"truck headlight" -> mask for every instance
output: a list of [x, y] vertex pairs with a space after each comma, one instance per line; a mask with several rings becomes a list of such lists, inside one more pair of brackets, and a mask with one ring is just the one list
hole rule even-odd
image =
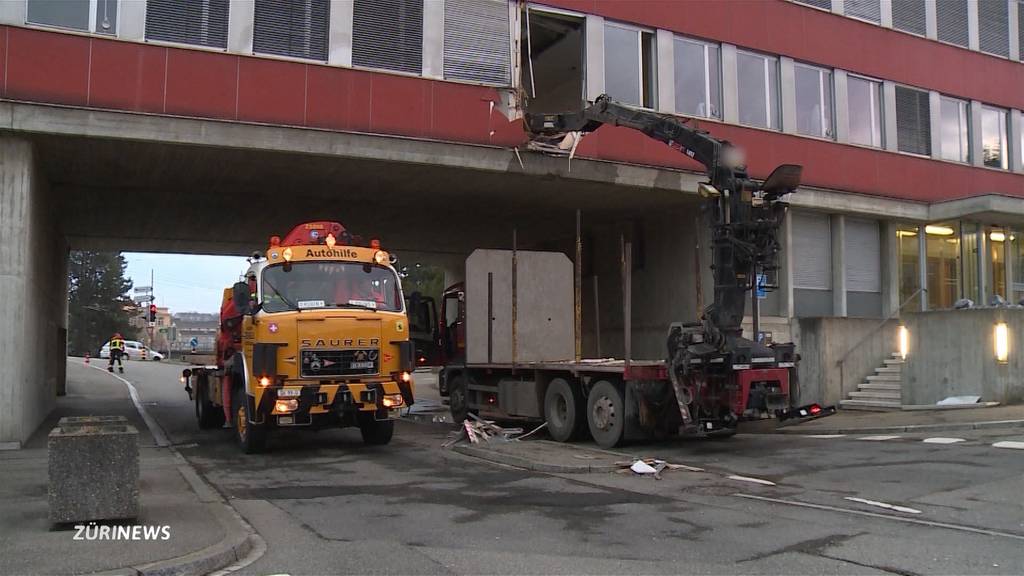
[[412, 376], [410, 372], [404, 371], [400, 373], [400, 378], [402, 382], [408, 383], [412, 381]]
[[277, 413], [288, 413], [297, 410], [298, 406], [298, 400], [294, 399], [279, 399], [275, 401], [274, 412]]
[[383, 396], [383, 406], [386, 408], [395, 408], [404, 405], [404, 400], [401, 394], [389, 394]]

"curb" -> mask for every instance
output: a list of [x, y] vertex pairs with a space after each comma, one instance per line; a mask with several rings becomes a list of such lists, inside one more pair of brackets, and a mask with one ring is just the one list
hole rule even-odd
[[973, 430], [1024, 428], [1024, 419], [1018, 420], [985, 421], [979, 422], [931, 424], [892, 426], [847, 428], [817, 428], [811, 429], [789, 428], [779, 428], [773, 432], [777, 434], [847, 434], [901, 432], [938, 431]]
[[523, 457], [493, 451], [467, 444], [456, 444], [451, 448], [458, 453], [487, 461], [516, 467], [532, 471], [547, 473], [576, 474], [613, 472], [621, 468], [614, 464], [586, 464], [582, 463], [577, 465], [550, 464], [537, 462]]

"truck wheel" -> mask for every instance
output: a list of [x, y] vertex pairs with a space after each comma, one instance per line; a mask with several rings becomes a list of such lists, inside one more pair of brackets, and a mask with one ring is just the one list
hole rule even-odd
[[458, 374], [449, 384], [449, 402], [450, 412], [454, 423], [461, 425], [469, 416], [467, 387], [468, 389], [468, 381], [464, 375]]
[[386, 445], [391, 441], [394, 431], [394, 420], [376, 420], [373, 412], [361, 412], [358, 417], [358, 423], [363, 440], [365, 445]]
[[622, 440], [625, 426], [624, 398], [616, 386], [605, 380], [596, 383], [590, 391], [587, 402], [587, 419], [590, 432], [596, 443], [603, 448], [612, 448], [618, 445]]
[[266, 440], [266, 429], [259, 425], [255, 425], [250, 422], [249, 407], [245, 391], [240, 387], [234, 391], [232, 398], [232, 410], [235, 420], [233, 424], [236, 438], [242, 451], [247, 454], [254, 454], [264, 451]]
[[544, 411], [548, 432], [555, 441], [566, 442], [578, 438], [584, 420], [583, 415], [583, 408], [579, 399], [567, 381], [561, 378], [555, 378], [549, 384], [545, 394]]
[[210, 429], [221, 428], [225, 422], [225, 416], [222, 408], [211, 403], [208, 398], [208, 381], [206, 377], [196, 378], [196, 387], [193, 393], [195, 408], [195, 412], [198, 423], [200, 429]]

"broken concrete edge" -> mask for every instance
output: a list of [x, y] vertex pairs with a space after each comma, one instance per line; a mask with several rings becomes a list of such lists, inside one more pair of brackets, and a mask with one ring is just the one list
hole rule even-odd
[[848, 428], [825, 428], [805, 429], [795, 428], [779, 429], [774, 433], [783, 434], [814, 435], [827, 434], [866, 434], [900, 432], [914, 432], [943, 431], [1024, 428], [1024, 419], [1018, 420], [984, 421], [977, 422], [930, 424], [893, 426]]
[[542, 463], [518, 456], [489, 450], [485, 448], [467, 444], [456, 444], [451, 448], [461, 454], [496, 463], [538, 472], [564, 474], [576, 474], [613, 472], [619, 469], [619, 466], [612, 464], [591, 464], [583, 463], [570, 465]]
[[220, 542], [199, 550], [174, 558], [92, 574], [92, 576], [178, 576], [208, 574], [229, 566], [244, 559], [254, 550], [259, 549], [262, 545], [262, 540], [248, 524], [226, 503], [218, 502], [207, 504], [208, 509], [215, 515], [227, 534]]

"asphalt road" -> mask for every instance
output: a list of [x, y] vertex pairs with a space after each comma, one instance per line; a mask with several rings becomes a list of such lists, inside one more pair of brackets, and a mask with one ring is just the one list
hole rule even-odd
[[440, 448], [451, 425], [400, 422], [393, 443], [384, 447], [363, 447], [357, 430], [284, 433], [271, 437], [269, 453], [249, 457], [238, 453], [227, 430], [198, 431], [191, 406], [177, 379], [181, 367], [164, 363], [131, 362], [125, 376], [136, 385], [143, 403], [181, 453], [267, 540], [267, 553], [239, 574], [462, 574], [466, 573], [511, 574], [681, 574], [1023, 574], [1024, 566], [1024, 450], [993, 447], [995, 442], [1024, 440], [1020, 432], [942, 433], [964, 441], [948, 444], [923, 441], [929, 436], [902, 435], [892, 438], [743, 435], [720, 441], [685, 441], [629, 447], [628, 452], [703, 468], [706, 472], [672, 471], [662, 480], [618, 474], [546, 475], [483, 462]]

